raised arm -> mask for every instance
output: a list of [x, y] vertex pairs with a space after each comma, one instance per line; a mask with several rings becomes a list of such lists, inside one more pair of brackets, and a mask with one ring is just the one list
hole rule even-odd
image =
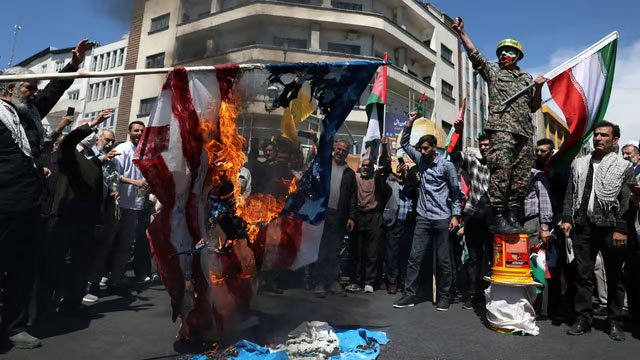
[[452, 28], [458, 35], [467, 53], [470, 54], [476, 51], [476, 49], [474, 45], [467, 34], [464, 25], [464, 21], [461, 17], [457, 17], [453, 23]]
[[410, 115], [405, 127], [403, 131], [403, 134], [401, 138], [401, 145], [403, 149], [412, 160], [417, 164], [420, 162], [422, 155], [419, 151], [416, 150], [415, 147], [410, 144], [411, 131], [413, 123], [418, 117], [418, 113], [414, 111]]

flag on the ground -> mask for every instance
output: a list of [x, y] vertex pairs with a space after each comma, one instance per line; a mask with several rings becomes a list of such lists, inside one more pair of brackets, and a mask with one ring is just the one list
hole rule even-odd
[[549, 89], [554, 100], [565, 116], [571, 134], [564, 142], [562, 146], [552, 159], [550, 165], [550, 169], [557, 169], [568, 168], [571, 162], [591, 137], [595, 124], [604, 118], [609, 102], [613, 81], [617, 49], [617, 33], [614, 33], [597, 47], [585, 54], [580, 62], [548, 81]]
[[[262, 269], [296, 269], [316, 260], [330, 191], [331, 161], [333, 138], [381, 63], [360, 61], [349, 63], [317, 63], [271, 64], [255, 66], [229, 65], [188, 71], [184, 68], [173, 69], [168, 75], [136, 152], [134, 162], [140, 169], [163, 207], [146, 230], [159, 273], [171, 298], [174, 321], [179, 315], [182, 320], [181, 335], [203, 339], [218, 338], [227, 326], [241, 321], [255, 292], [257, 270]], [[286, 198], [261, 203], [261, 208], [248, 210], [273, 212], [273, 204], [279, 205], [276, 217], [259, 226], [259, 232], [252, 242], [244, 238], [233, 238], [215, 218], [214, 211], [231, 212], [225, 203], [212, 198], [217, 183], [229, 183], [228, 179], [236, 179], [245, 160], [242, 151], [244, 142], [235, 124], [239, 109], [243, 109], [241, 94], [255, 93], [257, 84], [266, 83], [281, 89], [281, 93], [274, 102], [274, 106], [286, 108], [298, 97], [300, 87], [307, 82], [312, 90], [312, 96], [323, 115], [323, 130], [320, 134], [316, 157]], [[231, 188], [236, 212], [241, 208], [242, 198], [237, 180]]]
[[426, 99], [427, 101], [426, 93], [423, 93], [421, 97], [417, 106], [417, 110], [419, 118], [421, 117], [426, 118]]
[[[383, 131], [384, 115], [386, 102], [387, 84], [387, 66], [382, 66], [373, 87], [366, 106], [366, 111], [368, 119], [368, 123], [367, 132], [364, 138], [361, 159], [370, 158], [376, 163], [378, 158], [381, 140], [381, 135]], [[386, 62], [389, 56], [386, 52], [384, 59]]]

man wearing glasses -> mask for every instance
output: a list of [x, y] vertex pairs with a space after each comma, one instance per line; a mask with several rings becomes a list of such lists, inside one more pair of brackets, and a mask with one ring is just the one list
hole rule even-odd
[[418, 117], [418, 112], [412, 112], [403, 133], [401, 140], [402, 148], [418, 167], [420, 176], [420, 183], [416, 223], [411, 251], [407, 267], [404, 296], [393, 304], [395, 308], [407, 308], [415, 305], [418, 280], [425, 253], [433, 244], [436, 252], [437, 279], [437, 311], [446, 311], [450, 308], [453, 268], [449, 232], [456, 230], [459, 224], [461, 209], [460, 191], [457, 171], [451, 162], [439, 156], [436, 151], [437, 145], [437, 139], [432, 135], [421, 136], [415, 149], [410, 143], [411, 130], [414, 122]]

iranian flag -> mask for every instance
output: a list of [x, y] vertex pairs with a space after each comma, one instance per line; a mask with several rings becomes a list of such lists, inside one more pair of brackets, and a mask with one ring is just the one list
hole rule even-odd
[[551, 78], [548, 83], [551, 95], [565, 116], [570, 134], [552, 160], [551, 169], [560, 169], [568, 166], [590, 138], [596, 123], [604, 119], [608, 105], [612, 88], [616, 58], [618, 33], [614, 32], [564, 64], [554, 71], [558, 75], [546, 77]]
[[[367, 102], [366, 109], [368, 120], [368, 125], [367, 132], [363, 141], [364, 145], [361, 154], [361, 160], [369, 158], [377, 162], [383, 129], [384, 115], [386, 102], [387, 84], [387, 65], [381, 67]], [[388, 54], [385, 52], [384, 61], [388, 61]]]

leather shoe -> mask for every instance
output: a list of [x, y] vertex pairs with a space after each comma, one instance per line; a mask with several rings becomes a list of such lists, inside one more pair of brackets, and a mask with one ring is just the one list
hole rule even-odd
[[583, 335], [591, 330], [591, 327], [586, 321], [582, 320], [577, 320], [573, 325], [567, 332], [568, 335], [577, 336]]
[[609, 336], [612, 340], [619, 341], [624, 341], [626, 337], [621, 325], [615, 322], [612, 322], [611, 325], [609, 332]]
[[524, 233], [524, 230], [521, 224], [520, 210], [518, 209], [511, 209], [506, 212], [506, 218], [507, 220], [513, 228], [518, 229], [518, 233]]

